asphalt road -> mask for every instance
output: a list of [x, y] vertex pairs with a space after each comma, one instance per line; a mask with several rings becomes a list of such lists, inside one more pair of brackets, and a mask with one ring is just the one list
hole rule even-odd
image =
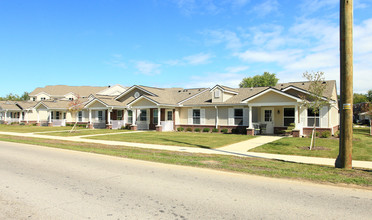
[[0, 142], [0, 219], [359, 219], [372, 219], [372, 191], [321, 185], [268, 178], [203, 169], [154, 163], [93, 154], [13, 143]]

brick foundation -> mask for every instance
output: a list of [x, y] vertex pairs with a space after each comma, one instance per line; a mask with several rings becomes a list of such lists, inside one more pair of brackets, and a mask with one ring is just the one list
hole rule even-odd
[[41, 126], [41, 124], [42, 123], [38, 122], [37, 121], [36, 126]]
[[156, 125], [156, 131], [158, 132], [162, 132], [162, 126], [160, 125]]
[[[218, 126], [217, 129], [218, 129], [220, 133], [222, 129], [228, 129], [228, 133], [232, 133], [233, 129], [235, 129], [234, 132], [235, 133], [242, 134], [246, 134], [246, 128], [247, 130], [248, 126]], [[176, 128], [183, 127], [185, 132], [188, 129], [186, 128], [190, 128], [193, 130], [196, 128], [200, 128], [201, 132], [202, 132], [204, 128], [208, 128], [210, 129], [210, 133], [215, 127], [215, 125], [176, 125], [175, 128], [176, 131], [178, 129]]]
[[131, 125], [130, 128], [130, 130], [135, 131], [137, 131], [137, 125]]
[[110, 124], [106, 124], [106, 129], [112, 129], [112, 125]]
[[47, 125], [49, 127], [53, 127], [53, 123], [49, 123], [49, 121]]
[[[318, 132], [320, 135], [324, 132], [327, 131], [331, 133], [332, 133], [332, 129], [330, 128], [316, 128], [316, 131], [314, 132]], [[307, 136], [311, 135], [313, 128], [311, 127], [306, 127], [308, 128], [303, 128], [303, 135]]]
[[250, 136], [254, 136], [254, 129], [247, 128], [246, 131], [247, 131], [247, 135]]
[[94, 129], [93, 124], [88, 124], [88, 128], [91, 129], [93, 129], [93, 127]]
[[300, 137], [300, 130], [292, 130], [292, 133], [293, 137]]

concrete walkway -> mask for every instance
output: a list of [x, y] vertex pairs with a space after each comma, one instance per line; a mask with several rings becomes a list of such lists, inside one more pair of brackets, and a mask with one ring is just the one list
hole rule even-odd
[[[312, 157], [289, 155], [271, 154], [265, 153], [247, 152], [247, 149], [251, 149], [250, 145], [257, 147], [258, 146], [275, 140], [275, 138], [271, 139], [271, 136], [263, 136], [262, 139], [257, 141], [258, 137], [239, 143], [224, 147], [215, 149], [211, 149], [191, 147], [176, 146], [152, 144], [137, 143], [129, 142], [113, 141], [103, 140], [87, 139], [79, 137], [65, 137], [45, 135], [40, 135], [32, 133], [1, 132], [0, 131], [0, 135], [8, 135], [26, 137], [71, 141], [75, 142], [92, 143], [104, 144], [106, 145], [123, 146], [164, 150], [180, 152], [227, 155], [233, 156], [248, 157], [253, 157], [280, 160], [291, 162], [313, 164], [325, 165], [334, 166], [335, 159], [327, 158]], [[366, 161], [359, 161], [353, 160], [353, 167], [372, 169], [372, 162]]]
[[283, 137], [275, 136], [260, 136], [244, 141], [240, 142], [230, 145], [221, 148], [217, 148], [220, 150], [237, 152], [244, 153], [252, 149], [265, 144], [281, 139]]

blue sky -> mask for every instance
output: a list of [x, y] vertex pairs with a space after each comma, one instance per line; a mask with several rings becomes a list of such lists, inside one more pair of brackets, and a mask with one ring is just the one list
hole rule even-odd
[[[30, 92], [36, 87], [59, 84], [104, 86], [118, 84], [129, 86], [134, 84], [164, 87], [211, 87], [216, 84], [237, 87], [242, 78], [261, 74], [265, 71], [276, 73], [281, 82], [302, 81], [302, 73], [306, 71], [325, 71], [326, 79], [339, 80], [339, 0], [304, 0], [300, 1], [280, 0], [255, 1], [251, 0], [97, 0], [62, 0], [58, 1], [42, 0], [0, 0], [0, 76], [1, 80], [0, 97], [10, 93], [20, 94], [26, 91]], [[365, 92], [372, 87], [372, 0], [354, 0], [354, 92]]]

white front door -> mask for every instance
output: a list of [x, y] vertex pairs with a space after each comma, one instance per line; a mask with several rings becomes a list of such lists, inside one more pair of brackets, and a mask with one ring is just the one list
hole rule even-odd
[[262, 108], [262, 123], [265, 124], [266, 124], [266, 129], [265, 134], [273, 134], [274, 132], [274, 108], [269, 108], [265, 107], [267, 108]]

